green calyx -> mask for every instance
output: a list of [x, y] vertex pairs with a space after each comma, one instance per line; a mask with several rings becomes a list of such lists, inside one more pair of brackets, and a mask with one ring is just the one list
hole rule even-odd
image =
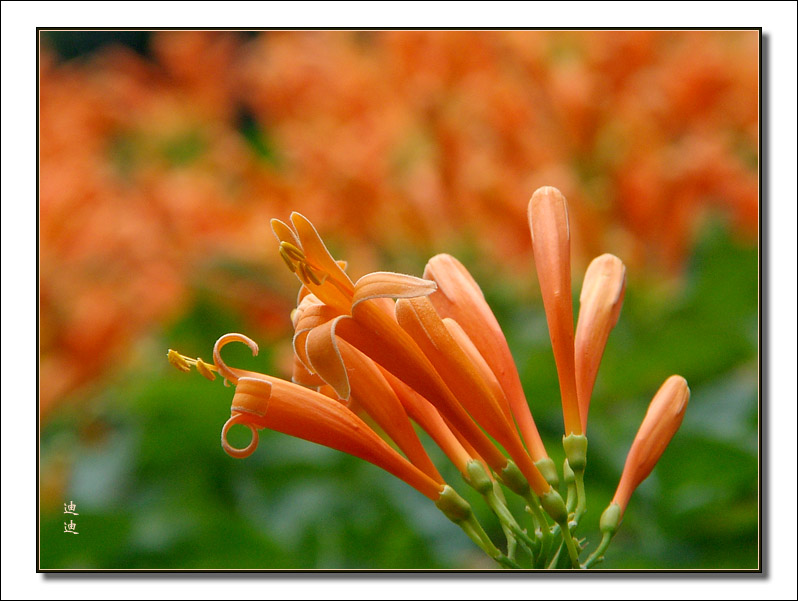
[[621, 507], [616, 503], [611, 503], [604, 511], [600, 519], [600, 531], [604, 534], [614, 535], [620, 524], [622, 517]]
[[435, 505], [440, 509], [445, 516], [453, 522], [458, 524], [465, 521], [472, 515], [472, 511], [468, 502], [464, 499], [452, 488], [448, 485], [445, 485], [444, 489], [439, 498], [435, 501]]
[[500, 475], [503, 483], [512, 491], [522, 497], [526, 498], [530, 491], [530, 487], [528, 482], [517, 466], [513, 461], [508, 461], [506, 467], [502, 470]]
[[573, 485], [575, 481], [575, 476], [574, 472], [571, 468], [568, 459], [565, 459], [563, 467], [563, 473], [564, 477], [563, 479], [564, 483], [568, 486]]
[[541, 473], [546, 481], [555, 489], [559, 486], [559, 477], [554, 462], [551, 458], [547, 457], [538, 461], [534, 464]]
[[584, 472], [586, 465], [587, 439], [584, 435], [569, 434], [563, 437], [563, 447], [571, 469], [575, 472]]
[[558, 524], [565, 524], [567, 528], [568, 512], [565, 503], [559, 493], [552, 488], [549, 491], [540, 497], [541, 505], [548, 515]]
[[467, 481], [469, 485], [481, 494], [485, 494], [493, 489], [493, 484], [482, 463], [477, 460], [470, 460], [466, 466], [468, 477]]

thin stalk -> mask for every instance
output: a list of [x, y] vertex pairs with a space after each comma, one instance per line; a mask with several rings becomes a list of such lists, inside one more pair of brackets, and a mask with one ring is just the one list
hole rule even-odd
[[611, 532], [605, 532], [599, 545], [593, 553], [589, 556], [584, 565], [585, 568], [589, 568], [595, 564], [601, 562], [603, 559], [604, 554], [609, 546], [613, 536]]

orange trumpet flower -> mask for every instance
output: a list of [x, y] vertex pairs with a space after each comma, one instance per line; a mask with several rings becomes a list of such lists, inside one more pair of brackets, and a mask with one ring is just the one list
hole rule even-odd
[[[508, 467], [508, 460], [471, 418], [411, 336], [400, 327], [384, 299], [410, 299], [429, 295], [437, 288], [435, 282], [407, 275], [385, 272], [367, 274], [354, 283], [330, 254], [312, 224], [300, 214], [294, 213], [290, 216], [294, 229], [277, 219], [272, 220], [272, 228], [280, 243], [280, 252], [289, 268], [296, 273], [303, 285], [319, 302], [304, 295], [294, 317], [296, 330], [294, 345], [296, 354], [311, 373], [319, 376], [335, 389], [340, 398], [349, 399], [351, 392], [349, 373], [337, 340], [344, 340], [427, 399], [441, 414], [477, 451], [493, 469], [499, 472]], [[534, 477], [533, 487], [538, 494], [545, 494], [549, 488], [542, 477]]]
[[[246, 457], [254, 451], [258, 443], [258, 429], [267, 428], [341, 451], [368, 461], [399, 478], [432, 500], [437, 502], [446, 484], [433, 479], [411, 463], [392, 448], [364, 422], [340, 402], [312, 390], [268, 375], [229, 368], [220, 358], [220, 349], [230, 341], [241, 341], [257, 351], [257, 345], [250, 339], [240, 334], [228, 334], [217, 341], [214, 350], [214, 366], [223, 377], [237, 384], [231, 408], [231, 416], [222, 429], [222, 445], [227, 453], [236, 457]], [[252, 439], [247, 447], [240, 449], [231, 446], [227, 440], [228, 431], [234, 424], [243, 424], [252, 430]]]

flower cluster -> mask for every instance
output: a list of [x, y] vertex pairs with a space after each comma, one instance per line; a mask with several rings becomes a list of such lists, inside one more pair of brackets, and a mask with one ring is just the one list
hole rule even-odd
[[[577, 328], [574, 332], [570, 267], [570, 236], [566, 200], [555, 187], [537, 189], [528, 206], [533, 250], [560, 383], [566, 458], [562, 481], [568, 494], [560, 496], [560, 476], [538, 432], [504, 335], [479, 288], [464, 266], [450, 255], [437, 255], [428, 262], [423, 278], [388, 272], [372, 272], [353, 282], [343, 262], [333, 259], [311, 221], [294, 212], [289, 223], [271, 220], [281, 256], [301, 283], [297, 307], [292, 313], [294, 360], [292, 382], [226, 365], [220, 353], [229, 342], [243, 342], [257, 355], [257, 344], [242, 334], [226, 334], [215, 343], [212, 364], [169, 351], [169, 361], [186, 372], [193, 366], [210, 380], [218, 374], [236, 386], [230, 417], [222, 429], [222, 447], [233, 457], [246, 457], [256, 450], [259, 430], [270, 429], [352, 454], [383, 468], [429, 498], [487, 554], [505, 567], [589, 567], [600, 561], [619, 524], [634, 489], [648, 476], [681, 422], [690, 392], [681, 376], [670, 377], [655, 396], [632, 447], [614, 500], [602, 518], [603, 541], [591, 556], [582, 561], [583, 542], [574, 535], [587, 505], [583, 477], [586, 465], [588, 411], [593, 385], [608, 336], [618, 319], [625, 288], [625, 267], [617, 257], [603, 254], [591, 263], [584, 278]], [[445, 481], [425, 450], [412, 424], [416, 424], [441, 448], [469, 485], [481, 494], [498, 519], [508, 540], [503, 551], [488, 537], [466, 501]], [[523, 497], [532, 518], [532, 528], [524, 528], [507, 507], [504, 489]], [[245, 448], [234, 447], [226, 440], [229, 429], [238, 423], [251, 429], [253, 439]]]
[[266, 335], [283, 335], [287, 300], [274, 288], [229, 266], [279, 270], [278, 256], [254, 251], [268, 231], [269, 218], [292, 208], [323, 221], [323, 231], [341, 233], [352, 265], [366, 272], [376, 264], [375, 250], [399, 253], [408, 240], [422, 250], [474, 238], [485, 256], [521, 273], [528, 263], [528, 233], [517, 213], [517, 198], [552, 181], [568, 196], [579, 243], [574, 249], [576, 265], [609, 247], [621, 250], [627, 264], [678, 271], [687, 256], [705, 213], [718, 210], [755, 239], [758, 221], [758, 31], [274, 31], [248, 35], [218, 31], [162, 31], [151, 35], [147, 57], [114, 45], [76, 60], [61, 60], [49, 49], [43, 32], [39, 83], [40, 161], [41, 411], [44, 419], [68, 395], [118, 365], [136, 339], [173, 319], [198, 292], [214, 291], [214, 301], [246, 314], [251, 326]]

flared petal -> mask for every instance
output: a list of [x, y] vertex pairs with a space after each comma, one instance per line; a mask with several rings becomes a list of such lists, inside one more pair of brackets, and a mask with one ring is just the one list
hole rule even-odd
[[428, 295], [434, 292], [437, 287], [436, 282], [413, 276], [390, 272], [374, 272], [363, 276], [356, 282], [353, 298], [353, 307], [365, 300], [380, 298], [409, 298]]
[[351, 318], [347, 316], [340, 316], [309, 331], [305, 342], [306, 355], [312, 370], [328, 384], [333, 387], [341, 399], [349, 399], [351, 390], [347, 368], [342, 357], [335, 334], [336, 326], [342, 320]]
[[336, 260], [332, 257], [322, 239], [313, 225], [308, 219], [299, 213], [293, 212], [290, 217], [303, 251], [308, 262], [311, 266], [319, 270], [351, 293], [354, 287], [352, 281]]

